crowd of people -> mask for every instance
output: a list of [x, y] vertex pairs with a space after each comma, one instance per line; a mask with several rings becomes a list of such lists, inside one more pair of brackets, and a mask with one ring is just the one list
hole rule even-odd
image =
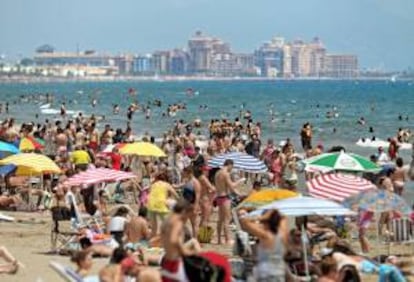
[[[248, 111], [236, 119], [211, 120], [208, 126], [210, 138], [201, 142], [193, 131], [200, 126], [200, 121], [186, 122], [182, 120], [176, 121], [172, 129], [164, 134], [158, 146], [165, 152], [166, 157], [159, 158], [125, 155], [121, 155], [119, 145], [136, 141], [129, 122], [125, 129], [120, 128], [114, 129], [108, 123], [100, 132], [95, 117], [86, 118], [81, 115], [74, 119], [54, 122], [47, 120], [42, 124], [24, 123], [17, 131], [13, 118], [3, 122], [0, 129], [0, 139], [13, 144], [22, 137], [40, 140], [43, 145], [33, 151], [49, 156], [62, 169], [62, 175], [45, 175], [42, 189], [30, 189], [32, 178], [10, 175], [5, 178], [6, 193], [0, 197], [0, 208], [15, 208], [28, 200], [27, 194], [38, 196], [37, 209], [67, 207], [71, 212], [75, 208], [98, 218], [101, 222], [84, 224], [74, 216], [74, 227], [79, 234], [77, 239], [82, 250], [74, 253], [72, 259], [77, 267], [76, 272], [83, 277], [90, 276], [94, 256], [110, 257], [110, 263], [99, 271], [99, 281], [122, 281], [127, 276], [134, 277], [139, 281], [199, 281], [202, 272], [207, 271], [202, 275], [218, 275], [224, 281], [231, 281], [230, 263], [226, 257], [216, 253], [203, 251], [203, 242], [226, 246], [243, 245], [231, 230], [236, 228], [233, 221], [232, 209], [242, 198], [266, 185], [298, 191], [298, 183], [301, 172], [298, 162], [301, 158], [315, 156], [324, 152], [323, 145], [312, 145], [312, 125], [306, 122], [300, 132], [302, 148], [298, 150], [289, 139], [277, 145], [271, 138], [262, 144], [261, 122], [253, 122], [252, 115]], [[382, 261], [372, 261], [352, 251], [340, 238], [331, 222], [323, 218], [301, 219], [308, 221], [305, 225], [310, 247], [307, 258], [301, 247], [302, 225], [298, 224], [290, 230], [285, 217], [276, 210], [267, 211], [259, 218], [246, 218], [247, 210], [239, 209], [240, 225], [256, 242], [254, 249], [244, 260], [244, 272], [239, 276], [252, 281], [295, 281], [295, 275], [305, 273], [298, 267], [293, 272], [292, 263], [313, 259], [313, 239], [321, 236], [328, 241], [329, 251], [320, 256], [318, 264], [311, 268], [312, 274], [318, 276], [318, 281], [359, 281], [361, 273], [378, 273], [382, 277], [397, 277], [395, 281], [405, 281], [394, 257], [389, 257]], [[133, 172], [137, 177], [117, 183], [114, 190], [94, 186], [78, 187], [65, 185], [68, 178], [92, 167], [100, 167]], [[407, 180], [402, 158], [398, 157], [398, 150], [391, 151], [388, 156], [380, 147], [378, 153], [370, 158], [375, 162], [394, 161], [396, 165], [380, 175], [364, 175], [380, 187], [394, 192], [400, 195], [404, 193], [404, 184]], [[233, 160], [227, 159], [221, 168], [210, 168], [207, 161], [220, 153], [242, 152], [263, 160], [270, 172], [265, 175], [235, 172]], [[18, 267], [17, 261], [3, 248], [1, 254], [8, 263], [0, 271], [14, 274]], [[368, 251], [368, 245], [364, 235], [367, 227], [365, 223], [370, 214], [364, 214], [360, 225], [360, 239], [363, 253]], [[123, 205], [112, 214], [108, 211], [112, 203], [125, 203], [129, 190], [134, 197], [131, 206]], [[189, 272], [191, 259], [195, 265], [209, 262], [209, 271], [198, 268]], [[146, 256], [145, 248], [162, 248], [161, 254]], [[155, 138], [146, 134], [141, 141], [155, 144]], [[381, 227], [386, 225], [392, 215], [388, 213], [383, 215]], [[169, 106], [169, 112], [180, 110], [180, 106]], [[308, 171], [304, 176], [308, 179], [316, 175]], [[248, 272], [249, 259], [254, 267]], [[153, 265], [160, 266], [160, 271], [156, 270]], [[218, 222], [213, 226], [213, 217]], [[244, 252], [237, 252], [242, 258]]]

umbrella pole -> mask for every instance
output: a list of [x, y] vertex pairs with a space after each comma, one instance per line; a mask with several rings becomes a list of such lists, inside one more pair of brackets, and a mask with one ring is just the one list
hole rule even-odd
[[303, 250], [304, 255], [304, 259], [305, 269], [306, 277], [309, 277], [309, 267], [307, 258], [306, 237], [305, 223], [304, 222], [301, 226], [301, 231], [302, 235], [301, 235]]

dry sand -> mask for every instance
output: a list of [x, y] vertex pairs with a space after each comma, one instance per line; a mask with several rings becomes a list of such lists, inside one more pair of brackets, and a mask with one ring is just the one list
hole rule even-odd
[[[49, 255], [43, 254], [50, 249], [50, 241], [51, 219], [48, 212], [40, 213], [6, 212], [2, 213], [9, 215], [22, 220], [22, 222], [0, 222], [0, 235], [1, 241], [0, 245], [6, 246], [13, 255], [25, 265], [25, 268], [21, 268], [16, 275], [4, 275], [0, 276], [0, 281], [31, 281], [38, 282], [42, 281], [47, 282], [58, 281], [62, 281], [59, 277], [48, 265], [51, 260], [73, 267], [68, 256]], [[93, 273], [97, 273], [101, 266], [105, 265], [109, 259], [101, 259], [95, 258]], [[375, 255], [379, 253], [386, 254], [386, 248], [377, 244], [370, 255]], [[393, 248], [393, 252], [402, 253], [412, 252], [413, 246], [411, 245], [409, 249], [402, 247]], [[363, 281], [377, 281], [376, 277], [364, 277]], [[206, 249], [217, 249], [217, 245], [204, 245]], [[230, 254], [230, 248], [219, 247], [221, 251]], [[414, 281], [411, 277], [409, 281]], [[356, 249], [358, 244], [355, 244]]]

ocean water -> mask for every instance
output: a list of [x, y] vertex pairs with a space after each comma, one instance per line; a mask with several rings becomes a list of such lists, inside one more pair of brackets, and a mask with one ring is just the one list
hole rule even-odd
[[[9, 116], [16, 118], [17, 123], [32, 121], [36, 123], [59, 118], [59, 115], [42, 115], [39, 107], [43, 102], [27, 101], [20, 99], [21, 95], [53, 94], [56, 98], [52, 108], [59, 109], [61, 102], [65, 100], [68, 110], [81, 111], [85, 114], [105, 115], [106, 120], [97, 125], [102, 128], [106, 123], [110, 123], [114, 128], [126, 126], [126, 112], [128, 105], [136, 98], [141, 105], [159, 98], [162, 102], [162, 108], [152, 106], [152, 119], [146, 120], [143, 112], [135, 112], [131, 124], [135, 135], [140, 136], [146, 132], [155, 136], [160, 136], [172, 126], [175, 120], [182, 119], [189, 122], [197, 118], [201, 118], [206, 127], [212, 118], [226, 118], [233, 119], [238, 116], [241, 109], [252, 111], [254, 121], [262, 121], [263, 141], [268, 138], [280, 141], [288, 137], [300, 148], [299, 133], [302, 125], [306, 122], [310, 122], [314, 129], [313, 145], [322, 144], [327, 148], [336, 145], [343, 145], [348, 150], [367, 156], [376, 152], [376, 148], [364, 148], [354, 145], [358, 138], [375, 136], [384, 139], [396, 135], [398, 128], [407, 128], [414, 132], [413, 124], [414, 118], [414, 86], [413, 82], [361, 81], [219, 81], [139, 82], [80, 82], [0, 84], [0, 98], [3, 104], [8, 101], [10, 105]], [[166, 118], [161, 115], [168, 105], [174, 103], [187, 103], [187, 111], [180, 112], [174, 117]], [[118, 104], [122, 110], [119, 115], [112, 115], [112, 104]], [[407, 199], [412, 202], [414, 194], [414, 186], [411, 182]], [[339, 116], [330, 119], [325, 116], [328, 111], [333, 111], [334, 107]], [[401, 152], [406, 162], [410, 160], [411, 150], [406, 150]], [[137, 96], [132, 98], [127, 94], [130, 88], [137, 89]], [[191, 97], [185, 94], [189, 87], [199, 94]], [[364, 117], [367, 125], [363, 126], [356, 123], [360, 117]], [[275, 121], [271, 122], [270, 111], [271, 107], [275, 113]], [[97, 107], [92, 107], [91, 102], [94, 98], [98, 100]], [[202, 134], [209, 135], [205, 127], [200, 130]], [[200, 105], [207, 105], [208, 109], [200, 111]], [[0, 119], [4, 119], [8, 116], [4, 112], [0, 114]], [[374, 134], [368, 131], [370, 126], [374, 128]], [[399, 114], [403, 116], [403, 120], [398, 119]]]
[[[42, 115], [39, 107], [42, 102], [26, 101], [18, 98], [22, 95], [27, 95], [51, 93], [56, 97], [52, 107], [59, 109], [61, 101], [66, 101], [67, 110], [80, 111], [89, 114], [105, 115], [106, 121], [102, 121], [100, 127], [109, 122], [115, 127], [125, 128], [127, 107], [135, 99], [128, 96], [128, 88], [135, 88], [138, 93], [136, 97], [140, 104], [159, 99], [163, 102], [162, 108], [152, 106], [152, 119], [146, 120], [143, 112], [136, 112], [132, 121], [134, 133], [139, 136], [147, 132], [158, 137], [173, 125], [174, 120], [181, 119], [188, 121], [201, 118], [206, 126], [212, 118], [225, 118], [234, 119], [243, 108], [252, 112], [254, 121], [262, 121], [263, 138], [273, 138], [278, 141], [289, 137], [299, 145], [299, 132], [303, 123], [311, 122], [314, 128], [314, 144], [323, 144], [326, 148], [335, 145], [343, 145], [348, 149], [362, 153], [370, 153], [370, 149], [354, 146], [359, 137], [370, 137], [374, 135], [379, 138], [384, 139], [395, 135], [399, 127], [411, 129], [414, 118], [414, 85], [410, 82], [364, 81], [236, 81], [204, 82], [182, 81], [180, 82], [82, 82], [48, 83], [0, 84], [0, 97], [1, 101], [10, 103], [10, 115], [16, 118], [18, 123], [26, 121], [43, 122], [46, 118], [51, 119], [59, 118], [59, 115]], [[161, 115], [167, 105], [174, 103], [187, 103], [187, 111], [180, 112], [174, 117], [164, 119]], [[325, 114], [335, 107], [339, 117], [328, 119]], [[122, 109], [119, 115], [112, 115], [112, 104], [119, 104]], [[199, 93], [191, 97], [185, 94], [188, 87]], [[365, 126], [358, 125], [357, 120], [363, 116], [367, 122]], [[95, 108], [90, 105], [93, 97], [99, 102]], [[270, 108], [275, 112], [275, 120], [271, 123]], [[208, 105], [208, 110], [200, 110], [199, 105]], [[374, 128], [374, 134], [367, 131], [370, 126]], [[5, 119], [7, 114], [0, 114], [0, 119]], [[201, 133], [206, 134], [206, 130], [202, 128]], [[400, 113], [404, 119], [398, 120]], [[408, 115], [408, 121], [404, 120]]]

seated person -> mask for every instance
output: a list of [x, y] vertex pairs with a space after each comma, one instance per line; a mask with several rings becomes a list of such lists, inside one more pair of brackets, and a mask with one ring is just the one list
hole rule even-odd
[[88, 238], [84, 237], [79, 240], [79, 242], [82, 250], [89, 251], [92, 255], [97, 256], [105, 257], [109, 257], [111, 256], [114, 249], [115, 248], [101, 244], [92, 244], [91, 240]]
[[346, 241], [340, 240], [335, 241], [337, 242], [333, 242], [333, 245], [327, 247], [331, 247], [332, 251], [331, 254], [332, 258], [336, 261], [338, 265], [338, 269], [341, 269], [343, 266], [348, 265], [354, 266], [359, 272], [364, 273], [373, 273], [378, 271], [378, 265], [372, 261], [364, 257], [358, 255], [354, 252]]
[[0, 209], [5, 209], [14, 208], [19, 205], [22, 201], [22, 200], [19, 195], [11, 195], [13, 196], [7, 195], [0, 195]]
[[147, 209], [144, 207], [140, 207], [138, 214], [138, 216], [133, 215], [130, 219], [126, 224], [125, 229], [126, 243], [125, 248], [131, 248], [136, 250], [140, 246], [148, 246], [148, 240], [150, 236], [149, 225], [146, 219], [147, 213]]
[[81, 277], [85, 277], [88, 276], [90, 272], [93, 265], [92, 256], [92, 254], [88, 251], [83, 250], [83, 251], [76, 252], [76, 253], [72, 255], [71, 261], [75, 263], [77, 266], [76, 274], [77, 272]]
[[379, 282], [384, 282], [388, 281], [395, 282], [402, 282], [406, 281], [405, 277], [403, 276], [402, 271], [396, 266], [399, 264], [398, 259], [396, 256], [390, 256], [386, 258], [384, 263], [380, 265], [379, 270]]
[[[310, 242], [311, 246], [319, 242], [331, 239], [337, 237], [336, 233], [334, 232], [332, 228], [328, 227], [329, 225], [326, 220], [322, 221], [317, 217], [313, 218], [303, 217], [297, 217], [295, 221], [296, 226], [298, 230], [301, 230], [302, 225], [304, 225]], [[311, 223], [310, 218], [312, 221]]]
[[117, 241], [119, 245], [123, 245], [123, 240], [125, 228], [127, 221], [127, 216], [129, 212], [127, 208], [122, 206], [117, 210], [115, 214], [110, 220], [108, 228], [110, 233], [116, 241]]

